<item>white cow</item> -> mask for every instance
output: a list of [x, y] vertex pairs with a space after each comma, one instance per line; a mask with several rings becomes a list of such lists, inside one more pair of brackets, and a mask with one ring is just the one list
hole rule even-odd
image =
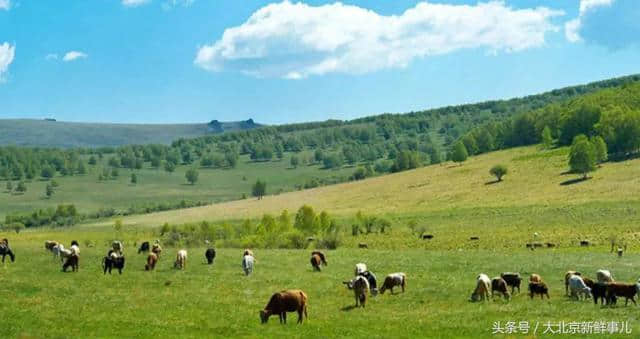
[[598, 282], [602, 283], [606, 283], [613, 282], [614, 280], [610, 271], [608, 270], [601, 269], [596, 272], [596, 274]]
[[250, 255], [245, 255], [243, 256], [242, 265], [245, 275], [247, 275], [247, 276], [252, 273], [254, 265], [254, 261], [255, 261], [254, 257]]
[[177, 251], [176, 260], [175, 264], [174, 262], [174, 267], [178, 269], [186, 269], [187, 251], [184, 249]]
[[359, 263], [355, 265], [355, 273], [356, 277], [358, 275], [364, 274], [363, 273], [368, 271], [367, 268], [366, 264], [362, 263]]
[[576, 275], [572, 275], [569, 279], [569, 285], [572, 297], [580, 301], [580, 295], [584, 295], [584, 299], [588, 299], [591, 295], [591, 289], [585, 283], [581, 276]]
[[471, 296], [471, 300], [474, 301], [484, 300], [488, 301], [490, 296], [491, 286], [491, 280], [486, 274], [482, 273], [478, 275], [476, 287], [474, 291]]

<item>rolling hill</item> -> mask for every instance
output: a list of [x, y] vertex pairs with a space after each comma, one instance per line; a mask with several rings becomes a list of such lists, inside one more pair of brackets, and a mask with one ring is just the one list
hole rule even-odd
[[262, 126], [251, 119], [245, 121], [229, 122], [221, 122], [214, 120], [209, 123], [193, 124], [124, 124], [67, 122], [51, 120], [19, 119], [0, 119], [0, 145], [32, 146], [45, 147], [60, 147], [64, 148], [77, 147], [90, 147], [119, 146], [131, 144], [169, 144], [173, 141], [180, 138], [194, 138], [210, 134], [250, 129]]

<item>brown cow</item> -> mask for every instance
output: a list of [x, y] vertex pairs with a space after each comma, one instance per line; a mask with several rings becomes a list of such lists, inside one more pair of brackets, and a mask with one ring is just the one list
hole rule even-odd
[[310, 260], [312, 266], [315, 271], [321, 271], [322, 260], [320, 256], [317, 254], [312, 254], [312, 256]]
[[534, 273], [530, 275], [529, 280], [530, 283], [538, 283], [542, 282], [541, 276], [537, 274]]
[[530, 282], [529, 285], [530, 297], [532, 300], [535, 294], [539, 294], [541, 297], [541, 299], [544, 299], [544, 295], [546, 295], [548, 299], [550, 298], [548, 292], [548, 288], [546, 284], [542, 281], [538, 282]]
[[625, 297], [625, 306], [627, 306], [630, 299], [636, 306], [635, 296], [638, 292], [638, 288], [640, 288], [640, 284], [626, 284], [618, 282], [611, 282], [606, 285], [607, 304], [615, 304], [614, 297]]
[[396, 286], [400, 286], [404, 294], [406, 286], [406, 274], [400, 272], [398, 273], [393, 273], [386, 276], [383, 285], [380, 290], [380, 294], [384, 294], [385, 289], [389, 289], [393, 295], [393, 288]]
[[308, 298], [306, 294], [301, 290], [284, 290], [273, 294], [265, 308], [259, 312], [261, 321], [263, 324], [267, 322], [270, 316], [276, 314], [279, 316], [281, 324], [286, 324], [286, 312], [298, 312], [298, 323], [303, 323], [303, 315], [308, 318], [307, 310]]
[[145, 271], [154, 270], [155, 267], [158, 260], [158, 256], [156, 253], [152, 252], [148, 255], [147, 259], [147, 263], [145, 265]]
[[325, 266], [329, 265], [327, 263], [327, 262], [325, 254], [321, 251], [317, 251], [317, 250], [311, 253], [312, 257], [314, 255], [318, 255], [320, 257], [321, 261], [321, 263]]
[[508, 290], [508, 286], [505, 280], [500, 277], [496, 277], [492, 279], [491, 284], [491, 292], [494, 298], [495, 296], [494, 291], [496, 291], [502, 294], [504, 298], [504, 299], [509, 300], [511, 296]]

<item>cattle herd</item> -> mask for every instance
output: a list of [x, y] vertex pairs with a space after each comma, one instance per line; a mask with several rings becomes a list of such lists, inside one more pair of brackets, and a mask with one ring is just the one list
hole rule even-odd
[[[567, 271], [564, 276], [565, 294], [577, 300], [593, 298], [594, 304], [615, 305], [618, 298], [625, 297], [625, 307], [630, 299], [636, 305], [635, 297], [640, 291], [640, 280], [634, 284], [619, 283], [614, 280], [610, 271], [602, 269], [596, 272], [596, 279], [592, 280], [577, 271]], [[519, 272], [505, 272], [492, 279], [482, 272], [476, 277], [476, 286], [471, 296], [470, 301], [488, 301], [497, 295], [509, 301], [514, 293], [520, 293], [522, 278]], [[271, 315], [278, 315], [281, 323], [286, 323], [286, 312], [298, 312], [298, 323], [302, 323], [303, 318], [307, 316], [308, 296], [303, 290], [293, 289], [274, 293], [264, 309], [259, 312], [261, 322], [266, 323]], [[354, 273], [355, 277], [343, 283], [354, 292], [355, 307], [365, 307], [368, 296], [375, 296], [379, 293], [376, 275], [368, 269], [366, 263], [356, 263]], [[72, 272], [78, 272], [80, 258], [80, 248], [77, 241], [72, 241], [68, 249], [61, 243], [54, 241], [45, 241], [45, 249], [53, 254], [54, 260], [61, 260], [63, 273], [71, 268]], [[114, 268], [121, 275], [125, 265], [123, 245], [120, 241], [114, 241], [102, 261], [103, 273], [111, 273]], [[138, 254], [147, 253], [147, 258], [144, 267], [146, 271], [154, 270], [162, 252], [159, 240], [156, 240], [152, 246], [149, 242], [143, 242], [138, 250]], [[379, 290], [380, 295], [389, 290], [393, 294], [396, 287], [405, 292], [407, 278], [405, 273], [397, 272], [386, 276]], [[549, 288], [540, 275], [534, 273], [529, 276], [528, 289], [531, 300], [537, 295], [542, 299], [549, 298]], [[248, 276], [253, 272], [256, 261], [254, 253], [250, 249], [245, 249], [242, 258], [242, 267], [244, 274]], [[321, 271], [323, 266], [327, 266], [327, 257], [322, 251], [312, 251], [310, 261], [313, 270]], [[0, 241], [0, 255], [4, 264], [6, 254], [10, 257], [11, 261], [15, 261], [15, 255], [9, 245], [9, 240], [5, 238]], [[187, 257], [187, 250], [181, 248], [176, 254], [174, 268], [182, 270], [186, 269]], [[208, 264], [213, 264], [216, 254], [216, 250], [209, 245], [205, 252], [205, 257]]]
[[[628, 284], [614, 281], [610, 270], [599, 269], [596, 273], [596, 279], [594, 280], [584, 276], [583, 274], [577, 271], [567, 271], [564, 276], [565, 290], [565, 294], [576, 300], [587, 299], [592, 297], [595, 304], [599, 302], [603, 305], [615, 305], [618, 298], [625, 297], [625, 307], [630, 299], [636, 305], [635, 297], [640, 291], [640, 280], [633, 284]], [[492, 300], [496, 295], [500, 295], [509, 301], [516, 288], [520, 293], [520, 286], [522, 279], [519, 273], [515, 272], [505, 272], [499, 276], [491, 279], [484, 273], [479, 274], [476, 280], [476, 286], [471, 296], [471, 301], [488, 300], [491, 295]], [[550, 298], [548, 286], [542, 279], [540, 275], [534, 273], [530, 275], [528, 289], [531, 300], [538, 294], [542, 299]]]

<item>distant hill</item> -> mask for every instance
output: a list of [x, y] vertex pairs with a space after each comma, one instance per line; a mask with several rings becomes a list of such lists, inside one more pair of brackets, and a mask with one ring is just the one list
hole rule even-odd
[[231, 122], [222, 122], [214, 120], [209, 123], [191, 124], [124, 124], [63, 122], [52, 119], [37, 120], [33, 119], [0, 119], [0, 145], [34, 146], [45, 147], [89, 147], [118, 146], [130, 144], [169, 144], [173, 141], [180, 138], [193, 138], [211, 134], [250, 129], [262, 126], [251, 119], [245, 121]]

